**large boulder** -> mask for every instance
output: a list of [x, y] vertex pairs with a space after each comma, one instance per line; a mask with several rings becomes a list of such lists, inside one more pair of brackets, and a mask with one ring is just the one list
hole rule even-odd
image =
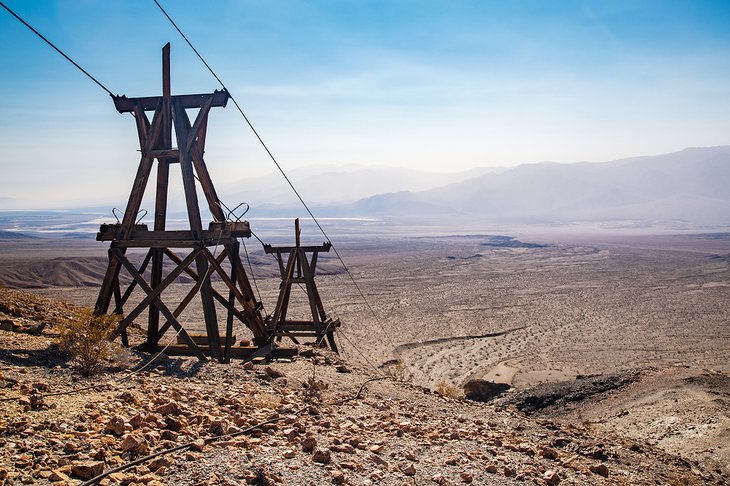
[[476, 379], [467, 382], [464, 386], [464, 395], [466, 399], [482, 402], [488, 402], [510, 389], [511, 385], [484, 380]]

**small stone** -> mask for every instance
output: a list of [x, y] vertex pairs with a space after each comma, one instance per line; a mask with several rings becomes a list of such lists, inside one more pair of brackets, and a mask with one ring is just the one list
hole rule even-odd
[[344, 472], [343, 472], [339, 470], [335, 470], [332, 474], [332, 483], [338, 485], [346, 484], [345, 483], [346, 478]]
[[284, 377], [285, 375], [284, 373], [271, 367], [267, 366], [264, 371], [270, 378], [275, 379]]
[[384, 466], [388, 465], [387, 461], [386, 461], [376, 454], [371, 454], [370, 456], [370, 460], [376, 464]]
[[492, 474], [496, 474], [498, 472], [498, 468], [497, 465], [493, 464], [488, 464], [485, 468], [485, 472]]
[[104, 467], [104, 462], [100, 461], [81, 461], [73, 464], [71, 470], [72, 474], [83, 479], [91, 479], [103, 473]]
[[403, 474], [407, 476], [413, 476], [416, 474], [416, 470], [414, 464], [411, 463], [406, 467], [402, 469]]
[[457, 456], [450, 456], [445, 460], [445, 464], [450, 465], [455, 465], [459, 464], [459, 457]]
[[465, 483], [472, 483], [473, 481], [473, 476], [469, 472], [463, 471], [465, 472], [461, 472], [460, 477], [461, 481]]
[[144, 423], [144, 421], [142, 415], [138, 413], [129, 419], [129, 424], [134, 428], [132, 429], [137, 429], [141, 427]]
[[315, 462], [325, 464], [329, 464], [331, 461], [331, 455], [329, 450], [323, 449], [316, 449], [313, 451], [312, 460]]
[[557, 460], [559, 456], [557, 451], [554, 449], [548, 447], [544, 447], [540, 452], [543, 458], [553, 460]]
[[128, 391], [126, 391], [117, 396], [118, 399], [131, 404], [138, 404], [140, 403], [138, 398], [132, 393]]
[[206, 443], [204, 439], [200, 438], [191, 442], [190, 448], [195, 451], [199, 452], [203, 451], [206, 445]]
[[544, 473], [542, 477], [545, 482], [548, 486], [555, 486], [559, 484], [561, 480], [560, 476], [555, 470], [549, 470]]
[[303, 439], [301, 443], [302, 447], [303, 452], [311, 452], [316, 447], [317, 443], [316, 439], [312, 436], [308, 436]]
[[283, 453], [283, 457], [289, 459], [296, 457], [296, 451], [293, 449], [289, 449], [291, 450], [288, 450]]
[[109, 432], [119, 436], [123, 435], [125, 432], [125, 426], [126, 420], [121, 416], [115, 415], [106, 423], [105, 428], [105, 432]]
[[608, 467], [604, 464], [598, 464], [596, 465], [592, 465], [588, 468], [592, 473], [600, 475], [604, 477], [608, 477], [609, 475], [609, 471]]
[[71, 479], [68, 475], [63, 472], [59, 470], [53, 470], [47, 479], [51, 482], [69, 482], [72, 480]]
[[184, 429], [187, 425], [185, 419], [181, 417], [167, 416], [165, 419], [166, 424], [169, 429], [173, 431], [178, 432]]
[[217, 436], [220, 435], [224, 435], [228, 433], [229, 425], [227, 421], [223, 420], [214, 420], [211, 424], [209, 428], [210, 433]]
[[127, 434], [124, 438], [120, 446], [123, 451], [129, 452], [144, 453], [148, 452], [148, 447], [146, 442], [143, 437], [139, 436], [135, 434]]
[[176, 415], [180, 413], [180, 407], [174, 402], [168, 402], [164, 404], [157, 407], [154, 411], [164, 416], [173, 414]]
[[161, 468], [167, 468], [171, 466], [173, 462], [169, 458], [162, 456], [163, 457], [158, 457], [153, 460], [149, 463], [148, 468], [152, 471], [157, 471], [159, 475]]

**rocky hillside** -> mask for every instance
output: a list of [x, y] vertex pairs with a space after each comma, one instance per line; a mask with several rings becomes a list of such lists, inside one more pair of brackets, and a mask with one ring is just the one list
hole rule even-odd
[[82, 381], [53, 343], [54, 325], [70, 307], [0, 287], [1, 320], [48, 323], [39, 331], [27, 335], [21, 325], [3, 326], [0, 341], [0, 484], [76, 484], [93, 479], [100, 484], [403, 484], [727, 484], [730, 478], [701, 465], [663, 452], [641, 440], [620, 438], [583, 425], [571, 425], [526, 415], [513, 406], [500, 406], [451, 398], [397, 381], [377, 370], [355, 367], [326, 351], [302, 347], [300, 357], [293, 362], [279, 362], [266, 365], [200, 363], [193, 359], [162, 356], [150, 364], [148, 355], [129, 351], [125, 361], [96, 378]]

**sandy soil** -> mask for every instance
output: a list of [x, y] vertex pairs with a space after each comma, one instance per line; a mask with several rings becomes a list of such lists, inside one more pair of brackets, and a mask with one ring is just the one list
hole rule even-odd
[[[472, 378], [483, 378], [512, 385], [517, 392], [548, 382], [559, 382], [580, 376], [643, 371], [642, 378], [631, 385], [581, 402], [578, 408], [542, 412], [567, 423], [587, 423], [598, 433], [612, 430], [628, 437], [646, 439], [663, 449], [727, 471], [730, 412], [728, 390], [730, 340], [730, 235], [640, 236], [582, 235], [520, 234], [520, 241], [547, 245], [541, 247], [495, 246], [489, 236], [391, 237], [344, 241], [340, 249], [377, 316], [373, 315], [346, 274], [332, 272], [317, 279], [327, 309], [344, 322], [339, 338], [344, 358], [363, 367], [385, 369], [417, 385], [432, 389], [446, 385], [459, 387]], [[27, 260], [39, 265], [60, 256], [48, 251], [23, 257], [14, 249], [21, 243], [4, 241], [0, 243], [0, 277]], [[251, 252], [263, 302], [272, 307], [279, 287], [270, 266], [258, 251]], [[95, 300], [97, 288], [73, 286], [38, 289], [36, 293], [89, 306]], [[98, 257], [98, 249], [75, 248], [63, 248], [63, 259], [78, 254]], [[174, 284], [165, 298], [178, 301], [190, 284]], [[190, 329], [201, 326], [194, 307], [182, 317]], [[303, 312], [303, 299], [300, 295], [293, 308]]]

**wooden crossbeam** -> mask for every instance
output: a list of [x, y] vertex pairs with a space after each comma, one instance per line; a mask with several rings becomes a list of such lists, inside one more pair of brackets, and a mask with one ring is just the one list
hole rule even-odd
[[[149, 97], [128, 98], [125, 96], [114, 96], [113, 99], [115, 107], [120, 113], [133, 112], [136, 106], [139, 106], [142, 110], [147, 111], [155, 110], [161, 97], [157, 96]], [[180, 95], [172, 96], [172, 99], [180, 105], [182, 109], [200, 108], [207, 97], [212, 96], [209, 94], [190, 94], [186, 95]], [[228, 92], [224, 90], [220, 90], [213, 93], [211, 106], [216, 107], [225, 107], [230, 96]]]

